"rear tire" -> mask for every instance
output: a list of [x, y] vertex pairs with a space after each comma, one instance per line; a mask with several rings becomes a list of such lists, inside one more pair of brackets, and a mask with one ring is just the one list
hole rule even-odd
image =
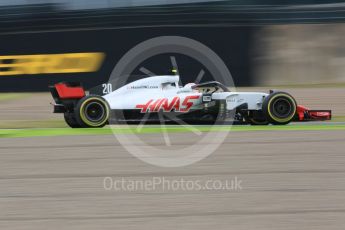
[[266, 97], [263, 103], [262, 108], [264, 114], [267, 120], [271, 123], [275, 125], [284, 125], [289, 123], [294, 119], [297, 109], [297, 104], [295, 100], [290, 94], [283, 92], [275, 92]]
[[247, 122], [251, 125], [268, 125], [269, 123], [269, 122], [261, 110], [259, 111], [251, 111], [250, 110], [249, 115], [246, 119]]
[[74, 128], [81, 128], [80, 124], [77, 121], [74, 114], [72, 113], [65, 112], [64, 115], [65, 122], [67, 123], [69, 127]]
[[100, 96], [96, 95], [90, 95], [83, 98], [78, 102], [76, 107], [75, 110], [75, 114], [76, 120], [81, 127], [86, 128], [97, 128], [104, 127], [108, 122], [110, 114], [110, 109], [108, 104], [104, 98]]

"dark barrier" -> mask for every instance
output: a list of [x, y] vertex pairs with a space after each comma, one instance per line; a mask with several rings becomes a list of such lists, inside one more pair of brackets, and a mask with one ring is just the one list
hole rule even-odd
[[[17, 91], [47, 91], [49, 85], [57, 82], [66, 81], [81, 82], [87, 89], [108, 81], [113, 68], [123, 55], [136, 45], [148, 39], [160, 36], [184, 36], [200, 42], [209, 47], [223, 59], [233, 76], [236, 86], [251, 85], [249, 55], [253, 27], [195, 27], [189, 28], [168, 27], [164, 28], [98, 29], [81, 31], [61, 32], [42, 32], [1, 35], [0, 68], [0, 92]], [[180, 60], [179, 67], [183, 83], [194, 82], [197, 71], [193, 64]], [[166, 74], [170, 66], [169, 61], [157, 58], [153, 63], [149, 63], [155, 70], [155, 74]], [[206, 78], [202, 80], [210, 80]]]
[[[0, 91], [46, 91], [48, 85], [60, 81], [80, 81], [88, 88], [101, 84], [107, 81], [115, 65], [126, 52], [139, 43], [154, 37], [171, 35], [192, 38], [204, 44], [216, 52], [227, 65], [233, 76], [234, 81], [237, 86], [249, 86], [253, 83], [251, 75], [251, 57], [250, 52], [257, 42], [253, 38], [254, 30], [260, 26], [297, 23], [331, 23], [344, 22], [345, 7], [341, 0], [306, 0], [276, 1], [272, 0], [256, 1], [249, 0], [192, 2], [187, 4], [163, 4], [167, 1], [160, 1], [162, 5], [150, 5], [148, 1], [138, 1], [144, 5], [138, 5], [122, 1], [108, 1], [106, 8], [103, 1], [93, 1], [95, 8], [90, 7], [85, 1], [72, 1], [80, 7], [75, 8], [65, 1], [38, 1], [43, 4], [28, 0], [24, 5], [4, 6], [0, 8]], [[194, 81], [197, 65], [185, 60], [180, 69], [184, 82]], [[162, 74], [167, 72], [167, 61], [163, 58], [147, 64], [159, 69], [154, 73]], [[172, 0], [168, 3], [180, 2]]]

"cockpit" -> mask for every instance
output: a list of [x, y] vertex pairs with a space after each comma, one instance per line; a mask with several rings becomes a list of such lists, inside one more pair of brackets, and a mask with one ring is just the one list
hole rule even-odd
[[166, 90], [179, 88], [178, 83], [174, 82], [168, 82], [166, 83], [162, 83], [162, 90]]
[[207, 93], [224, 92], [230, 92], [230, 90], [224, 85], [216, 81], [209, 81], [211, 82], [207, 82], [198, 84], [194, 84], [191, 88], [194, 90], [196, 90], [201, 93]]

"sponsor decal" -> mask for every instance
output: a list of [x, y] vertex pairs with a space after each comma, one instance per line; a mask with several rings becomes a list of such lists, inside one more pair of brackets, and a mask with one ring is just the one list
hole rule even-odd
[[14, 75], [37, 74], [44, 74], [67, 73], [72, 73], [93, 72], [97, 71], [100, 67], [103, 61], [105, 54], [98, 52], [92, 53], [73, 53], [51, 54], [18, 55], [12, 55], [0, 56], [0, 76]]
[[140, 86], [128, 86], [127, 89], [158, 89], [159, 87], [160, 86], [150, 85], [152, 86], [148, 85], [142, 85]]
[[328, 112], [317, 112], [316, 115], [319, 116], [330, 116], [330, 113]]
[[210, 102], [212, 99], [212, 97], [210, 96], [203, 96], [203, 101], [206, 102]]
[[150, 99], [147, 103], [143, 104], [140, 104], [136, 105], [136, 109], [141, 109], [141, 113], [153, 112], [157, 112], [161, 110], [165, 112], [169, 112], [173, 110], [176, 112], [188, 112], [194, 104], [195, 100], [199, 99], [201, 97], [198, 95], [193, 95], [191, 96], [187, 96], [181, 103], [181, 99], [178, 97], [174, 97], [170, 102], [167, 98], [157, 99], [158, 100]]

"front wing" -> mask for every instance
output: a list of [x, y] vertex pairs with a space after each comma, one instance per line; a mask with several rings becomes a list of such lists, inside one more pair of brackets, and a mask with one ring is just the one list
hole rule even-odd
[[332, 118], [332, 111], [330, 110], [310, 110], [309, 108], [302, 106], [298, 106], [297, 109], [297, 121], [320, 121], [331, 120]]

